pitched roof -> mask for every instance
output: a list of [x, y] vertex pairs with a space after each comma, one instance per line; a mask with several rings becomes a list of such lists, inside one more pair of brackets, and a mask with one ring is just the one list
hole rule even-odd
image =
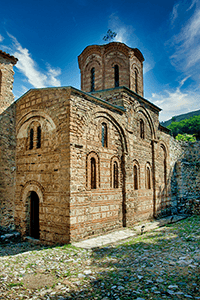
[[11, 60], [12, 63], [15, 64], [17, 63], [18, 59], [11, 55], [7, 53], [2, 51], [1, 49], [0, 52], [0, 56], [4, 57], [2, 58], [6, 58], [10, 60]]

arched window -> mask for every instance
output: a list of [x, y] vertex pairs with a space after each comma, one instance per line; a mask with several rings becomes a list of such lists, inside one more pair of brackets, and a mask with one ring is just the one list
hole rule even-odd
[[41, 148], [41, 126], [38, 126], [37, 129], [37, 148]]
[[101, 135], [102, 141], [102, 145], [103, 147], [107, 147], [107, 143], [108, 145], [107, 140], [108, 140], [107, 135], [107, 124], [106, 123], [102, 123], [102, 137]]
[[135, 92], [138, 93], [138, 74], [136, 69], [134, 73], [135, 73]]
[[96, 162], [94, 157], [92, 157], [91, 160], [91, 189], [96, 189]]
[[165, 146], [162, 144], [161, 143], [160, 150], [160, 164], [162, 172], [161, 175], [161, 183], [165, 188], [167, 185], [167, 154]]
[[140, 138], [144, 139], [144, 122], [141, 118], [140, 121]]
[[115, 87], [119, 87], [119, 67], [120, 66], [116, 65], [114, 67], [114, 73], [115, 83]]
[[33, 143], [34, 131], [32, 127], [30, 130], [30, 135], [29, 148], [30, 150], [33, 149]]
[[95, 69], [94, 66], [91, 70], [91, 92], [95, 91]]
[[0, 93], [1, 95], [2, 82], [2, 73], [0, 69]]
[[119, 175], [118, 177], [119, 172], [118, 169], [118, 165], [116, 161], [115, 161], [113, 165], [113, 188], [118, 188], [119, 184], [119, 177], [118, 179]]
[[166, 158], [166, 154], [165, 152], [164, 163], [163, 161], [164, 167], [164, 184], [166, 188], [167, 185], [167, 165]]
[[134, 189], [137, 190], [138, 190], [138, 169], [136, 165], [135, 164], [133, 169], [134, 181]]
[[146, 185], [147, 189], [151, 189], [151, 174], [149, 166], [147, 166], [146, 171]]

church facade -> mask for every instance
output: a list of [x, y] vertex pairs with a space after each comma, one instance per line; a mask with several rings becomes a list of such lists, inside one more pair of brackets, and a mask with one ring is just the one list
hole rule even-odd
[[[121, 43], [113, 42], [106, 45], [96, 46], [88, 46], [80, 55], [78, 59], [81, 76], [81, 90], [71, 87], [59, 87], [36, 89], [31, 89], [0, 114], [1, 138], [0, 150], [1, 160], [0, 179], [1, 199], [1, 207], [0, 226], [12, 225], [25, 236], [30, 236], [48, 243], [67, 243], [103, 233], [115, 229], [132, 225], [137, 222], [170, 213], [171, 207], [169, 177], [171, 161], [169, 151], [170, 132], [159, 124], [159, 115], [160, 109], [143, 97], [143, 55], [138, 49], [129, 47]], [[9, 54], [6, 59], [16, 61]], [[5, 73], [1, 71], [1, 79]], [[10, 128], [8, 133], [5, 128]]]

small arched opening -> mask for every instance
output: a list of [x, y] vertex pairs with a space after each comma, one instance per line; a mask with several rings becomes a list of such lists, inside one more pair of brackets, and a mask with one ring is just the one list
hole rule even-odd
[[29, 235], [34, 238], [37, 239], [39, 239], [39, 198], [36, 192], [32, 191], [30, 193], [30, 203], [29, 220]]

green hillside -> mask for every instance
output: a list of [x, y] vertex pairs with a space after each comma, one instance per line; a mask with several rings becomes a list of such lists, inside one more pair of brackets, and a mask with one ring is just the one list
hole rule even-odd
[[[180, 139], [182, 139], [183, 140], [185, 136], [186, 139], [184, 140], [189, 140], [190, 137], [192, 134], [195, 139], [200, 140], [200, 115], [196, 116], [190, 117], [189, 119], [185, 119], [178, 122], [172, 122], [167, 128], [171, 130], [171, 134], [178, 139], [177, 137], [179, 134]], [[183, 138], [181, 138], [181, 135], [183, 135]], [[188, 137], [188, 139], [187, 138]]]
[[195, 116], [199, 116], [200, 114], [200, 110], [198, 110], [196, 111], [191, 112], [184, 114], [183, 114], [176, 116], [173, 117], [169, 120], [162, 122], [161, 123], [162, 126], [167, 127], [173, 122], [179, 122], [185, 119], [188, 119]]

